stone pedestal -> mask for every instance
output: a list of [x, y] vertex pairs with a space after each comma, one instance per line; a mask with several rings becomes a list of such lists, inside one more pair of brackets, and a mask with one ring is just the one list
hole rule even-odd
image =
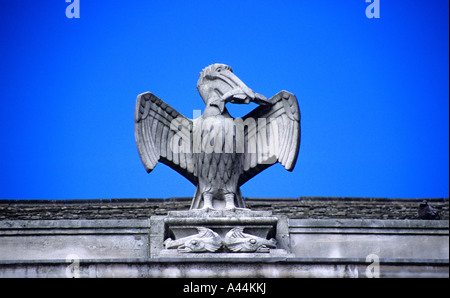
[[[272, 215], [272, 211], [253, 211], [239, 208], [234, 210], [215, 210], [205, 211], [201, 210], [179, 211], [170, 211], [167, 216], [152, 216], [150, 243], [151, 249], [150, 253], [151, 257], [203, 257], [207, 256], [220, 258], [233, 257], [247, 257], [251, 256], [265, 257], [288, 256], [288, 251], [282, 247], [284, 243], [282, 238], [283, 232], [278, 233], [279, 218]], [[204, 248], [205, 244], [209, 247]]]

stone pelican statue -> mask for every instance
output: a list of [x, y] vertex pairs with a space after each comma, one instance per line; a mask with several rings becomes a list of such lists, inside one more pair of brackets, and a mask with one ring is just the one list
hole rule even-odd
[[[300, 112], [295, 95], [284, 90], [269, 99], [251, 90], [235, 75], [229, 66], [222, 64], [213, 64], [202, 70], [197, 84], [197, 88], [206, 106], [202, 116], [192, 120], [185, 117], [149, 91], [138, 95], [135, 108], [135, 135], [138, 151], [147, 172], [152, 171], [159, 161], [183, 175], [197, 187], [190, 209], [201, 209], [208, 210], [246, 208], [239, 187], [262, 171], [279, 161], [288, 171], [292, 171], [295, 165], [299, 149], [301, 132], [300, 123]], [[246, 104], [252, 102], [260, 105], [244, 117], [234, 119], [225, 108], [226, 103]]]

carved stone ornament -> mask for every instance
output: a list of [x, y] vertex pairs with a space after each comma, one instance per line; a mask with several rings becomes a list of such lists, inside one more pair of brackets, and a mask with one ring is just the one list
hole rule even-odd
[[[147, 172], [151, 172], [159, 161], [166, 164], [192, 182], [197, 188], [190, 209], [227, 209], [246, 208], [239, 187], [268, 167], [278, 162], [282, 164], [288, 171], [292, 171], [296, 162], [300, 144], [300, 112], [295, 95], [286, 91], [281, 91], [269, 99], [251, 90], [235, 75], [229, 66], [222, 64], [213, 64], [202, 70], [197, 84], [197, 88], [206, 106], [201, 117], [191, 120], [182, 115], [152, 93], [146, 92], [138, 95], [135, 110], [135, 135], [139, 154]], [[247, 104], [251, 102], [261, 105], [242, 118], [233, 118], [224, 106], [228, 103]]]
[[269, 240], [260, 237], [245, 233], [243, 233], [244, 227], [236, 227], [228, 232], [223, 240], [224, 245], [229, 251], [234, 252], [269, 252], [271, 248], [276, 248], [276, 240], [272, 238]]
[[217, 252], [223, 248], [228, 252], [270, 252], [270, 248], [276, 248], [276, 240], [272, 238], [269, 240], [243, 232], [244, 227], [237, 227], [233, 228], [227, 233], [223, 239], [219, 234], [208, 228], [204, 227], [197, 227], [198, 233], [175, 240], [168, 238], [163, 242], [165, 249], [177, 249], [178, 252], [187, 253]]
[[176, 248], [180, 252], [191, 252], [195, 253], [204, 252], [215, 252], [219, 250], [222, 246], [222, 240], [220, 236], [216, 233], [210, 229], [203, 227], [197, 227], [198, 233], [190, 236], [175, 240], [169, 238], [164, 241], [164, 245], [166, 249], [172, 249]]

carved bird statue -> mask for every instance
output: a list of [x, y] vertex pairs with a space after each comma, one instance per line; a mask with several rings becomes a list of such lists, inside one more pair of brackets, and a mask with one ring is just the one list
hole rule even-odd
[[[202, 209], [206, 210], [246, 208], [239, 188], [247, 181], [268, 167], [278, 162], [282, 164], [288, 171], [292, 171], [296, 162], [300, 144], [300, 112], [295, 95], [284, 90], [269, 99], [251, 90], [235, 75], [229, 66], [222, 64], [213, 64], [202, 70], [197, 84], [197, 88], [206, 105], [202, 116], [192, 120], [185, 117], [149, 91], [138, 95], [135, 108], [135, 135], [138, 151], [147, 172], [152, 171], [158, 162], [162, 162], [181, 174], [197, 187], [190, 209]], [[227, 103], [246, 104], [253, 102], [260, 105], [243, 118], [233, 118], [228, 112], [225, 106]]]
[[440, 216], [438, 212], [435, 208], [428, 204], [427, 200], [423, 200], [419, 206], [418, 213], [418, 215], [420, 219], [431, 220], [440, 220]]

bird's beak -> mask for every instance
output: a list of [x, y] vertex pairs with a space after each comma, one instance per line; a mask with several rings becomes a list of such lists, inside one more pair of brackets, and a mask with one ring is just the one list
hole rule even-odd
[[265, 105], [270, 103], [266, 97], [262, 95], [255, 92], [248, 87], [236, 76], [230, 71], [225, 71], [220, 74], [220, 79], [230, 86], [232, 89], [222, 95], [221, 99], [224, 103], [229, 102], [239, 104], [249, 104], [250, 102], [254, 102], [261, 105]]

